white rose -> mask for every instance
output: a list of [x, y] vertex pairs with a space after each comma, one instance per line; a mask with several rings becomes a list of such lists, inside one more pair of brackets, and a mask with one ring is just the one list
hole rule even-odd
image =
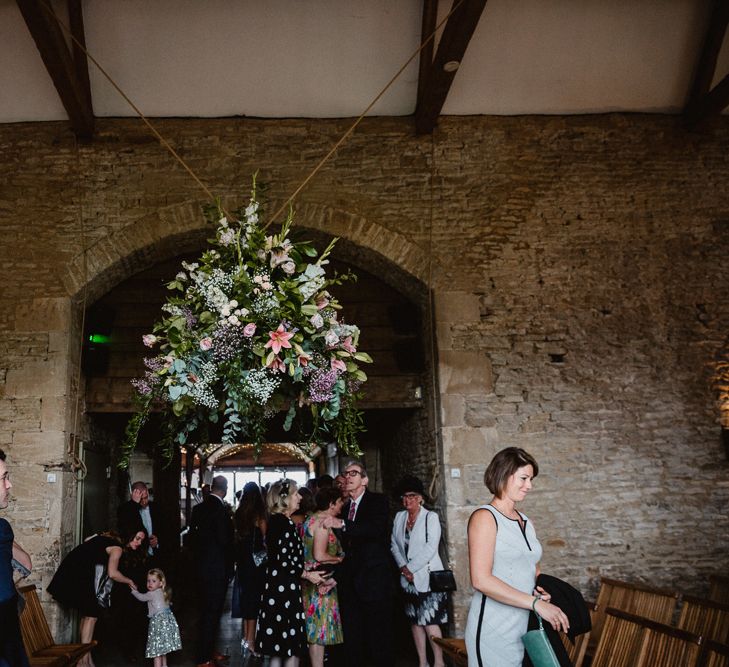
[[334, 331], [330, 330], [325, 334], [325, 341], [327, 345], [331, 347], [337, 345], [339, 341], [338, 335]]
[[228, 317], [228, 322], [234, 325], [236, 325], [240, 324], [240, 322], [237, 316], [233, 315], [232, 315]]
[[296, 267], [294, 262], [290, 261], [283, 263], [282, 268], [283, 270], [286, 274], [291, 275], [295, 272]]
[[314, 327], [318, 329], [323, 327], [324, 322], [322, 316], [318, 313], [315, 314], [315, 315], [311, 317], [310, 321]]

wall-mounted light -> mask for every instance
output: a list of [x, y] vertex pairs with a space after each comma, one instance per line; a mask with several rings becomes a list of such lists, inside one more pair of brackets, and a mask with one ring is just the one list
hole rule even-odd
[[449, 73], [454, 72], [460, 67], [460, 62], [456, 60], [452, 60], [446, 62], [443, 66], [443, 70]]

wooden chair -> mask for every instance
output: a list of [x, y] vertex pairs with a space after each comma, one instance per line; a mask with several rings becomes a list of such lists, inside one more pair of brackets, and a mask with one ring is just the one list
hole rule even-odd
[[[560, 633], [560, 638], [567, 651], [568, 655], [573, 667], [582, 667], [585, 658], [590, 636], [590, 631], [576, 637], [574, 645], [565, 633]], [[594, 623], [595, 609], [595, 605], [590, 603], [589, 608], [591, 620]]]
[[729, 646], [712, 640], [705, 640], [696, 667], [729, 667]]
[[671, 623], [679, 595], [676, 591], [657, 589], [639, 584], [635, 584], [607, 578], [602, 578], [595, 611], [587, 654], [593, 654], [600, 639], [605, 619], [605, 610], [609, 608], [616, 609], [667, 625]]
[[716, 575], [709, 576], [710, 588], [708, 598], [713, 601], [719, 602], [725, 604], [729, 604], [729, 577]]
[[701, 650], [701, 637], [689, 632], [615, 609], [609, 607], [605, 613], [605, 624], [591, 667], [680, 667], [695, 667]]
[[18, 589], [25, 599], [25, 605], [20, 617], [21, 632], [26, 651], [32, 664], [41, 667], [73, 666], [95, 646], [97, 642], [83, 643], [56, 644], [53, 639], [39, 599], [37, 595], [35, 585], [26, 585]]
[[718, 642], [729, 644], [729, 605], [691, 596], [683, 596], [678, 626], [680, 628]]
[[467, 653], [465, 645], [465, 640], [460, 638], [445, 638], [433, 637], [432, 640], [442, 648], [445, 655], [451, 658], [454, 664], [463, 667], [467, 667], [468, 663]]

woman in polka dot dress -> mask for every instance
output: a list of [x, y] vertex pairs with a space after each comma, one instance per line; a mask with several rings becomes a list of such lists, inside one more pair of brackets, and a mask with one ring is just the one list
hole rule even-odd
[[304, 611], [302, 599], [301, 580], [304, 579], [314, 584], [324, 583], [320, 573], [304, 570], [304, 556], [303, 545], [290, 515], [298, 509], [300, 501], [297, 484], [292, 480], [284, 479], [276, 482], [271, 486], [267, 495], [267, 503], [270, 514], [266, 539], [268, 553], [265, 582], [257, 624], [256, 643], [261, 654], [270, 657], [270, 667], [296, 667], [299, 663], [299, 657], [305, 653], [307, 645], [304, 627]]

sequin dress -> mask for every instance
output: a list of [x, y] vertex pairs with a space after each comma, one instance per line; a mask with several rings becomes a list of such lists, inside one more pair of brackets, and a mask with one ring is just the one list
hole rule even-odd
[[[336, 586], [325, 594], [319, 593], [318, 587], [306, 580], [303, 584], [303, 596], [307, 642], [311, 644], [330, 645], [343, 643], [343, 634]], [[303, 525], [303, 538], [305, 565], [306, 569], [314, 569], [318, 564], [313, 555], [314, 541], [313, 534], [322, 516], [314, 515], [306, 519]], [[329, 556], [337, 556], [341, 551], [340, 545], [333, 531], [328, 529], [328, 541], [326, 551]]]
[[293, 522], [283, 514], [273, 514], [270, 519], [266, 538], [268, 551], [264, 589], [258, 618], [256, 640], [260, 653], [266, 656], [275, 656], [285, 658], [302, 655], [305, 651], [304, 616], [301, 587], [301, 576], [304, 565], [303, 546]]
[[147, 602], [149, 621], [147, 644], [145, 658], [156, 658], [181, 649], [181, 640], [177, 622], [166, 600], [162, 588], [144, 593], [132, 590], [132, 595], [140, 601]]

